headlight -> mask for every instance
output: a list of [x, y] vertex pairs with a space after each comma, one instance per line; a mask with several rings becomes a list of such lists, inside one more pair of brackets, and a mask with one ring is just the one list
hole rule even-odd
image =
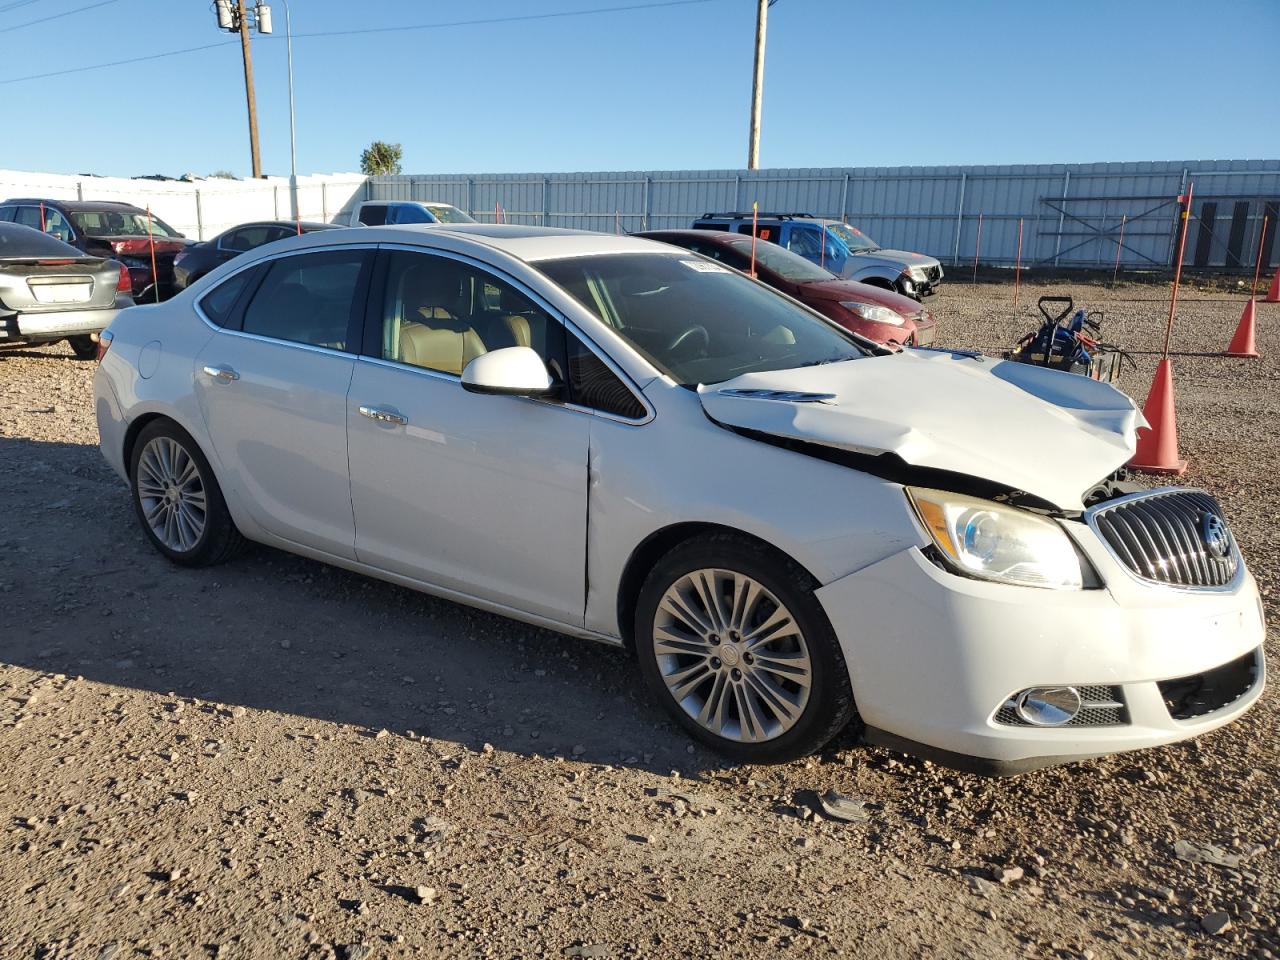
[[977, 578], [1022, 585], [1055, 589], [1080, 589], [1083, 584], [1081, 564], [1070, 538], [1053, 520], [1022, 510], [980, 499], [937, 490], [911, 487], [907, 494], [923, 525], [949, 562], [962, 572]]
[[841, 301], [840, 305], [867, 321], [892, 325], [901, 326], [905, 324], [906, 318], [893, 309], [879, 305], [864, 302], [852, 301]]
[[922, 267], [913, 265], [908, 267], [906, 271], [911, 278], [917, 281], [923, 281], [927, 279], [927, 271]]

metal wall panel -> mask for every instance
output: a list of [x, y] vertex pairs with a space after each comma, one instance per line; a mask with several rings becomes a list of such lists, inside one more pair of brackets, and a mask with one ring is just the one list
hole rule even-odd
[[[369, 198], [450, 201], [479, 219], [606, 231], [686, 227], [703, 212], [748, 210], [757, 201], [762, 211], [797, 211], [852, 222], [885, 246], [926, 252], [951, 265], [973, 264], [976, 253], [983, 264], [1011, 265], [1017, 257], [1019, 220], [1022, 225], [1023, 265], [1110, 268], [1118, 261], [1125, 268], [1164, 269], [1173, 261], [1178, 195], [1194, 182], [1193, 228], [1203, 240], [1189, 243], [1188, 261], [1203, 259], [1205, 267], [1244, 270], [1252, 268], [1267, 204], [1280, 203], [1280, 160], [1160, 161], [1076, 164], [839, 168], [522, 174], [412, 175], [370, 178]], [[1233, 214], [1200, 225], [1204, 203]], [[1268, 267], [1280, 253], [1280, 245], [1268, 245]]]

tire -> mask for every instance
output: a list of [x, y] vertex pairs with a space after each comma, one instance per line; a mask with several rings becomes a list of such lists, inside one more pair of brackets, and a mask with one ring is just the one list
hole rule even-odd
[[80, 360], [95, 360], [97, 356], [98, 343], [90, 336], [78, 336], [68, 338], [68, 342], [76, 358]]
[[[725, 533], [696, 537], [674, 548], [657, 563], [642, 585], [637, 603], [634, 630], [636, 653], [645, 682], [671, 716], [697, 740], [729, 758], [746, 763], [782, 763], [810, 754], [821, 748], [857, 716], [849, 676], [834, 630], [813, 593], [817, 582], [795, 562], [762, 543], [743, 536]], [[777, 630], [752, 638], [752, 633], [787, 612], [795, 630]], [[714, 589], [721, 599], [719, 623], [707, 615], [706, 588]], [[673, 595], [685, 604], [678, 615]], [[803, 668], [807, 665], [808, 691], [804, 690]], [[701, 617], [700, 631], [692, 628]]]
[[209, 463], [191, 436], [174, 422], [162, 419], [154, 421], [143, 428], [133, 447], [130, 459], [130, 487], [136, 514], [146, 536], [158, 551], [175, 563], [191, 567], [211, 566], [225, 562], [242, 548], [244, 540], [234, 523]]

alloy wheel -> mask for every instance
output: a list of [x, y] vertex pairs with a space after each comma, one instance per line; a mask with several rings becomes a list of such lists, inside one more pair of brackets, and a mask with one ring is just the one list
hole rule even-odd
[[138, 460], [135, 481], [144, 519], [153, 534], [167, 548], [177, 553], [190, 552], [200, 541], [207, 523], [207, 503], [205, 487], [198, 465], [181, 444], [168, 436], [156, 436], [147, 443]]
[[714, 735], [738, 742], [758, 742], [774, 739], [792, 728], [802, 715], [810, 697], [813, 666], [807, 642], [794, 616], [765, 586], [745, 574], [725, 569], [698, 569], [678, 578], [664, 593], [656, 610], [652, 639], [659, 671], [670, 695], [691, 718]]

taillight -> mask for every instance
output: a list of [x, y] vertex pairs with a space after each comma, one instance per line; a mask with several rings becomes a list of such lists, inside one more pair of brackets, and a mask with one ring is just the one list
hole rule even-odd
[[104, 330], [99, 333], [98, 337], [96, 357], [96, 363], [100, 364], [111, 346], [113, 339], [113, 334], [108, 330]]
[[117, 287], [117, 293], [123, 293], [130, 296], [132, 292], [132, 282], [130, 272], [128, 267], [122, 263], [119, 266], [119, 275]]

